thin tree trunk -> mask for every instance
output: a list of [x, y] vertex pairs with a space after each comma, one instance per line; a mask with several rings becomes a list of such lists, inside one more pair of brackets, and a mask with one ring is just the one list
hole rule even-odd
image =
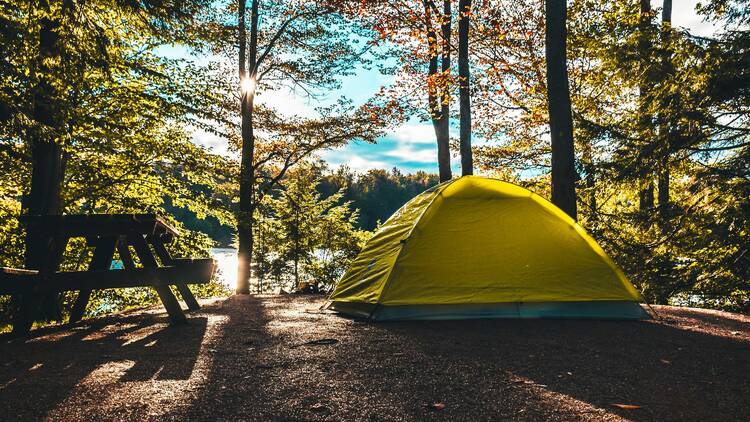
[[459, 86], [460, 120], [460, 147], [462, 175], [473, 175], [473, 162], [471, 144], [471, 111], [470, 88], [469, 45], [469, 38], [471, 7], [471, 0], [459, 0], [458, 58]]
[[647, 212], [654, 208], [654, 185], [651, 172], [647, 170], [643, 170], [639, 184], [639, 209], [643, 212]]
[[441, 182], [452, 179], [452, 173], [450, 163], [450, 101], [451, 101], [449, 76], [450, 74], [450, 50], [451, 20], [452, 16], [451, 9], [451, 0], [444, 0], [443, 5], [443, 15], [441, 21], [441, 30], [442, 38], [441, 49], [442, 93], [440, 101], [441, 107], [437, 136], [438, 148], [438, 156], [440, 179]]
[[[669, 185], [670, 183], [670, 156], [671, 140], [672, 136], [671, 131], [670, 119], [664, 118], [664, 114], [662, 113], [659, 124], [659, 138], [661, 146], [660, 160], [658, 168], [658, 200], [659, 222], [662, 232], [666, 233], [670, 227], [671, 210]], [[674, 70], [671, 64], [671, 24], [672, 0], [663, 0], [661, 35], [662, 49], [663, 53], [662, 60], [662, 81], [669, 76]]]
[[[653, 82], [653, 71], [650, 58], [652, 47], [652, 43], [650, 38], [651, 12], [650, 0], [640, 0], [639, 36], [638, 44], [641, 66], [641, 80], [639, 84], [639, 134], [641, 139], [640, 148], [648, 148], [654, 137], [653, 120], [649, 111], [649, 97]], [[639, 209], [644, 213], [654, 208], [654, 191], [653, 174], [650, 163], [652, 154], [647, 149], [645, 160], [641, 165], [641, 169], [639, 177]]]
[[296, 290], [299, 286], [299, 241], [301, 234], [299, 218], [299, 208], [297, 207], [295, 201], [295, 226], [294, 249], [294, 286], [292, 291]]
[[432, 123], [432, 127], [435, 131], [435, 138], [437, 139], [438, 151], [438, 166], [440, 173], [440, 181], [443, 182], [451, 179], [450, 154], [448, 158], [447, 166], [442, 159], [441, 149], [444, 145], [441, 143], [440, 110], [440, 101], [438, 97], [437, 81], [434, 79], [437, 74], [438, 62], [438, 51], [437, 36], [435, 29], [432, 25], [432, 12], [430, 8], [431, 4], [429, 0], [423, 0], [425, 19], [425, 28], [427, 36], [427, 46], [430, 56], [430, 61], [427, 73], [427, 105]]
[[545, 45], [547, 76], [548, 99], [552, 154], [551, 165], [552, 202], [574, 219], [577, 219], [577, 210], [575, 186], [576, 179], [572, 116], [567, 67], [566, 60], [566, 0], [545, 0], [546, 6], [546, 30]]
[[[670, 179], [669, 158], [669, 154], [665, 153], [660, 159], [658, 171], [658, 202], [660, 219], [660, 223], [664, 229], [668, 228], [670, 216], [670, 194], [669, 189]], [[665, 134], [664, 136], [669, 136]]]
[[595, 180], [596, 182], [596, 166], [593, 151], [593, 146], [591, 142], [586, 142], [582, 155], [583, 166], [585, 173], [585, 184], [588, 195], [589, 221], [593, 223], [598, 220], [598, 211]]
[[247, 51], [249, 75], [245, 68], [246, 35], [245, 28], [245, 0], [239, 0], [239, 40], [240, 44], [239, 61], [239, 67], [240, 77], [249, 79], [250, 83], [240, 83], [243, 88], [241, 95], [241, 130], [242, 140], [239, 193], [240, 197], [239, 210], [237, 217], [238, 243], [238, 267], [237, 294], [249, 294], [249, 283], [251, 275], [251, 266], [253, 250], [253, 213], [255, 208], [253, 187], [254, 183], [254, 167], [253, 162], [254, 154], [253, 109], [255, 89], [257, 52], [258, 0], [252, 0], [251, 12], [250, 43]]

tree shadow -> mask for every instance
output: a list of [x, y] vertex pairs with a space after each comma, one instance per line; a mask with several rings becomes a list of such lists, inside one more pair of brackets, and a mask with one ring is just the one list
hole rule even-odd
[[268, 404], [270, 393], [262, 388], [262, 381], [275, 366], [268, 358], [282, 340], [271, 335], [266, 328], [270, 321], [262, 300], [252, 296], [239, 295], [214, 303], [209, 310], [212, 316], [223, 321], [220, 332], [213, 336], [210, 345], [206, 377], [199, 390], [187, 406], [175, 409], [162, 418], [166, 419], [187, 420], [272, 420]]
[[[404, 345], [403, 353], [413, 359], [407, 372], [381, 377], [377, 384], [382, 391], [388, 391], [397, 377], [412, 375], [413, 385], [400, 394], [408, 395], [409, 391], [432, 392], [431, 399], [451, 403], [453, 412], [465, 418], [479, 412], [489, 417], [500, 416], [515, 419], [547, 419], [570, 420], [588, 414], [595, 418], [617, 415], [633, 420], [746, 420], [749, 415], [746, 403], [750, 393], [747, 377], [750, 372], [750, 343], [746, 340], [693, 331], [661, 322], [590, 321], [586, 320], [482, 320], [478, 321], [434, 321], [381, 324], [375, 331], [391, 344]], [[735, 321], [726, 321], [727, 328], [739, 328]], [[615, 404], [639, 406], [635, 409], [623, 409]], [[715, 318], [711, 324], [721, 323]]]
[[140, 381], [153, 379], [172, 380], [184, 380], [191, 376], [207, 326], [207, 319], [203, 317], [191, 317], [187, 325], [170, 327], [168, 318], [164, 315], [130, 313], [85, 321], [78, 324], [36, 330], [32, 337], [21, 339], [0, 338], [0, 412], [11, 417], [18, 416], [22, 418], [42, 418], [70, 396], [76, 387], [98, 369], [109, 365], [121, 367], [123, 373], [118, 382]]
[[[112, 414], [144, 418], [144, 409], [131, 411], [126, 401], [136, 395], [152, 409], [159, 409], [159, 419], [200, 420], [595, 420], [624, 418], [634, 420], [747, 420], [748, 376], [750, 372], [750, 330], [744, 319], [731, 320], [722, 315], [669, 311], [665, 321], [637, 322], [574, 320], [490, 320], [405, 322], [374, 324], [350, 320], [316, 310], [320, 299], [289, 295], [256, 297], [236, 296], [206, 306], [184, 327], [166, 329], [167, 317], [139, 314], [53, 332], [24, 343], [0, 343], [0, 410], [5, 415], [42, 418], [73, 394], [88, 393], [98, 385], [84, 382], [107, 365], [128, 362], [113, 373], [116, 380], [94, 392], [94, 397], [113, 398], [105, 413], [95, 401], [73, 403], [90, 418], [105, 419]], [[165, 387], [159, 380], [190, 380], [157, 398], [148, 395]], [[612, 404], [638, 405], [638, 409], [620, 409]], [[177, 405], [164, 407], [164, 397]], [[434, 403], [444, 403], [445, 409], [436, 410]], [[337, 342], [309, 342], [335, 338]]]
[[[624, 418], [635, 420], [746, 420], [746, 399], [750, 394], [745, 378], [750, 371], [750, 345], [744, 336], [740, 339], [691, 331], [685, 327], [663, 322], [634, 322], [571, 320], [495, 320], [407, 322], [372, 324], [317, 312], [315, 299], [290, 296], [229, 299], [212, 311], [228, 318], [222, 333], [211, 346], [220, 357], [212, 361], [204, 387], [188, 406], [168, 414], [168, 419], [255, 420], [594, 420]], [[330, 337], [339, 341], [323, 345], [307, 342]], [[638, 405], [638, 409], [624, 410], [612, 404]], [[722, 327], [723, 318], [705, 322]], [[445, 410], [434, 410], [434, 403], [445, 403]], [[737, 328], [736, 322], [728, 321], [723, 328]]]

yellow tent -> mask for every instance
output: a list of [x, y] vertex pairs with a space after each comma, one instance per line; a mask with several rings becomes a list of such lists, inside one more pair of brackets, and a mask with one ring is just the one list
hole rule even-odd
[[650, 316], [637, 304], [644, 299], [594, 240], [566, 214], [546, 200], [521, 187], [494, 179], [475, 176], [465, 176], [438, 185], [412, 199], [387, 220], [366, 245], [339, 282], [330, 297], [329, 307], [343, 313], [378, 320], [417, 319], [522, 318], [546, 317], [643, 319]]

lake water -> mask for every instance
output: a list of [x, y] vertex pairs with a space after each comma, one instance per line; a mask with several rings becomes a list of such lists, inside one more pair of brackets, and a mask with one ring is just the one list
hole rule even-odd
[[233, 248], [211, 248], [211, 257], [216, 260], [217, 266], [217, 281], [222, 284], [226, 285], [231, 291], [235, 291], [236, 286], [238, 259], [237, 254], [237, 250]]

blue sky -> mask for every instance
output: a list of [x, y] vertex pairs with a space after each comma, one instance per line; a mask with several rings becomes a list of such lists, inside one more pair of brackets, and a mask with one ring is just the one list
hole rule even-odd
[[[437, 173], [436, 147], [431, 123], [412, 119], [401, 126], [391, 130], [375, 144], [356, 142], [335, 150], [323, 151], [319, 155], [333, 167], [345, 165], [356, 171], [364, 171], [374, 168], [382, 168], [389, 169], [395, 167], [407, 173], [423, 170]], [[377, 70], [360, 69], [356, 75], [344, 78], [340, 89], [331, 93], [325, 98], [312, 102], [294, 92], [276, 92], [258, 95], [258, 101], [275, 107], [285, 113], [303, 116], [313, 116], [317, 106], [336, 101], [337, 97], [344, 96], [353, 100], [355, 104], [362, 104], [382, 87], [393, 83], [393, 77], [380, 74]], [[715, 28], [701, 20], [694, 10], [698, 0], [679, 0], [674, 3], [673, 14], [673, 25], [677, 27], [689, 28], [695, 35], [711, 35]], [[225, 141], [203, 132], [196, 132], [193, 138], [196, 143], [209, 147], [218, 153], [228, 154]], [[454, 158], [451, 166], [458, 172], [458, 158]], [[652, 1], [653, 7], [661, 7], [661, 1]]]

